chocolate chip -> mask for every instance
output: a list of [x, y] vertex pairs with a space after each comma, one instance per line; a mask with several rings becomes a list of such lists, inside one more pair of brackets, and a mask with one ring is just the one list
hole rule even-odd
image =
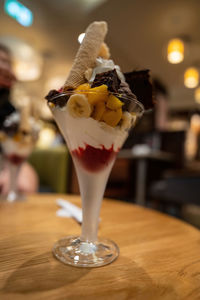
[[49, 101], [51, 101], [52, 98], [59, 94], [60, 93], [56, 90], [50, 90], [49, 93], [45, 96], [45, 100], [46, 99]]
[[57, 106], [62, 107], [64, 107], [66, 104], [70, 96], [71, 95], [63, 94], [61, 93], [56, 90], [50, 90], [50, 91], [46, 97], [44, 98], [48, 100], [48, 102], [51, 102]]
[[117, 74], [116, 69], [114, 69], [109, 71], [97, 74], [96, 75], [91, 87], [96, 87], [104, 84], [108, 86], [108, 90], [111, 92], [117, 93], [119, 89], [120, 84], [121, 82]]
[[7, 135], [12, 137], [13, 136], [18, 132], [19, 124], [20, 123], [15, 123], [17, 122], [13, 123], [9, 125], [5, 125], [5, 122], [3, 125], [2, 129]]

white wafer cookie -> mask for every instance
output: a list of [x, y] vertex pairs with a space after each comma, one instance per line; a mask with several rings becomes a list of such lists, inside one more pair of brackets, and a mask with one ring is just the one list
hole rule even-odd
[[75, 88], [81, 84], [85, 82], [85, 71], [90, 68], [93, 68], [95, 64], [95, 61], [100, 51], [103, 42], [107, 32], [107, 23], [103, 21], [101, 22], [94, 22], [89, 25], [86, 31], [86, 33], [82, 43], [80, 46], [74, 61], [72, 68], [64, 85], [64, 90], [68, 90], [70, 88]]
[[20, 129], [25, 131], [30, 132], [31, 130], [31, 126], [29, 121], [30, 115], [30, 106], [28, 105], [21, 107], [20, 120]]

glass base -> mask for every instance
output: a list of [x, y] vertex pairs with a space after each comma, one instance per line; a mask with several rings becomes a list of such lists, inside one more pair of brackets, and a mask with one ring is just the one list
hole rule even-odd
[[6, 195], [1, 195], [0, 198], [0, 202], [11, 202], [9, 203], [15, 202], [24, 201], [26, 200], [26, 196], [24, 194], [13, 192], [15, 191], [11, 191]]
[[92, 243], [93, 242], [85, 242], [80, 240], [80, 237], [73, 236], [69, 236], [64, 238], [60, 240], [54, 245], [53, 249], [53, 253], [57, 259], [64, 263], [77, 267], [98, 267], [109, 264], [117, 258], [119, 254], [119, 249], [117, 245], [113, 241], [105, 239], [100, 239], [96, 242]]

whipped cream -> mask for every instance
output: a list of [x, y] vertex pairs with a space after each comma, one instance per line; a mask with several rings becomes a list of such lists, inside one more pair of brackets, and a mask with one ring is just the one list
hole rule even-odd
[[20, 123], [20, 116], [19, 112], [15, 112], [11, 114], [6, 118], [5, 122], [4, 120], [4, 125], [7, 127], [12, 126], [13, 123]]
[[31, 143], [30, 143], [26, 145], [16, 141], [11, 137], [6, 137], [6, 139], [2, 142], [2, 146], [3, 150], [6, 155], [17, 155], [23, 157], [28, 157], [30, 154], [33, 148], [33, 144]]
[[103, 145], [106, 149], [110, 149], [113, 146], [114, 151], [118, 151], [120, 149], [128, 135], [127, 131], [119, 127], [114, 128], [108, 125], [103, 122], [100, 122], [90, 117], [88, 118], [76, 118], [70, 115], [67, 109], [62, 110], [57, 107], [52, 110], [55, 119], [59, 127], [67, 142], [69, 149], [72, 151], [80, 147], [85, 149], [86, 145], [87, 144], [95, 148], [102, 149]]
[[[4, 127], [7, 128], [8, 128], [14, 124], [20, 124], [21, 118], [20, 113], [18, 112], [14, 112], [8, 116], [4, 122]], [[37, 136], [40, 130], [40, 125], [34, 118], [30, 116], [28, 120], [29, 123], [31, 128], [31, 133], [34, 137]]]
[[97, 74], [109, 71], [115, 69], [116, 69], [116, 71], [120, 80], [124, 82], [125, 80], [125, 78], [122, 72], [121, 71], [119, 66], [114, 64], [113, 60], [109, 59], [104, 59], [100, 57], [99, 56], [96, 60], [96, 67], [92, 70], [92, 74], [89, 80], [90, 84], [91, 83], [94, 81], [96, 74]]

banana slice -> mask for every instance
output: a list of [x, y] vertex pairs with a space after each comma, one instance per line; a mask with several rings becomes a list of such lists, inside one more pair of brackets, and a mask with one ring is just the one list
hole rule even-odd
[[86, 118], [90, 116], [92, 112], [92, 110], [87, 98], [84, 94], [75, 94], [70, 97], [67, 103], [67, 108], [70, 114], [74, 117], [86, 117]]
[[134, 116], [135, 117], [136, 116], [131, 115], [129, 112], [125, 111], [122, 115], [121, 126], [122, 129], [127, 130], [125, 129], [130, 129], [133, 124], [134, 124], [135, 120]]

